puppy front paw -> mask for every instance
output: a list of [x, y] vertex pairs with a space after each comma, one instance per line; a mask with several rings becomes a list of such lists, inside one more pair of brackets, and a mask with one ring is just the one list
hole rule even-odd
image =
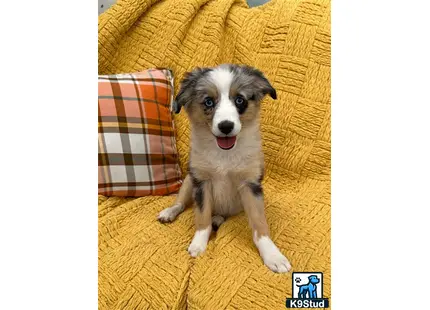
[[199, 254], [203, 253], [206, 249], [209, 238], [211, 231], [212, 226], [208, 226], [206, 229], [198, 230], [196, 232], [190, 245], [188, 249], [189, 254], [193, 257], [197, 257]]
[[193, 257], [196, 257], [205, 251], [206, 247], [207, 244], [198, 243], [193, 241], [188, 248], [188, 250], [189, 254]]
[[264, 263], [268, 268], [274, 272], [279, 273], [285, 273], [291, 270], [291, 265], [287, 258], [282, 254], [278, 248], [268, 236], [263, 236], [257, 239], [255, 235], [254, 240], [256, 245], [259, 251]]
[[184, 210], [183, 206], [179, 204], [176, 204], [172, 206], [161, 211], [158, 216], [157, 218], [159, 222], [164, 223], [169, 223], [175, 220], [178, 215]]
[[159, 222], [163, 223], [167, 223], [172, 222], [175, 218], [176, 217], [174, 213], [172, 212], [170, 208], [168, 208], [163, 210], [159, 213], [159, 214], [157, 218]]
[[271, 270], [274, 272], [279, 273], [285, 273], [291, 270], [291, 265], [287, 258], [278, 250], [278, 252], [273, 254], [269, 256], [263, 257], [264, 264]]

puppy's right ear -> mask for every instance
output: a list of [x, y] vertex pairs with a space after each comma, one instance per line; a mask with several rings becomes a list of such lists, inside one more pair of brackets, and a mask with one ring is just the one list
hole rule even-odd
[[186, 72], [180, 84], [180, 89], [173, 103], [173, 110], [178, 114], [182, 107], [192, 102], [193, 97], [195, 96], [196, 90], [196, 85], [198, 80], [207, 72], [211, 70], [208, 68], [197, 68], [190, 72]]
[[177, 114], [180, 112], [181, 108], [181, 107], [175, 99], [173, 102], [173, 111]]
[[191, 74], [191, 72], [186, 72], [184, 76], [184, 77], [180, 83], [180, 89], [178, 94], [177, 94], [173, 103], [173, 108], [176, 114], [178, 114], [181, 110], [182, 106], [184, 106], [186, 101], [186, 96], [187, 90], [190, 86], [189, 77]]

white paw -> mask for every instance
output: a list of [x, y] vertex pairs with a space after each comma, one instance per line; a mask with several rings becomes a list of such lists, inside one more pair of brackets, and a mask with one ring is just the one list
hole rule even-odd
[[180, 213], [183, 211], [183, 207], [179, 204], [177, 204], [165, 209], [160, 212], [157, 218], [161, 223], [165, 223], [174, 221], [178, 215]]
[[200, 254], [204, 252], [207, 246], [212, 227], [208, 225], [207, 229], [197, 230], [189, 247], [188, 246], [188, 250], [189, 254], [193, 257], [197, 257]]
[[282, 253], [278, 251], [278, 253], [272, 255], [267, 257], [263, 258], [264, 264], [271, 270], [277, 273], [285, 273], [291, 270], [291, 265], [287, 259]]
[[165, 208], [167, 209], [162, 210], [159, 214], [157, 218], [158, 220], [159, 221], [163, 223], [170, 222], [172, 222], [176, 217], [175, 213], [169, 208]]
[[188, 250], [189, 254], [193, 257], [197, 257], [197, 256], [205, 251], [206, 247], [207, 244], [202, 244], [194, 243], [192, 242], [188, 248]]
[[259, 251], [265, 265], [271, 270], [278, 273], [283, 273], [287, 272], [291, 270], [291, 265], [288, 260], [280, 251], [269, 237], [263, 236], [257, 239], [254, 235], [254, 241]]

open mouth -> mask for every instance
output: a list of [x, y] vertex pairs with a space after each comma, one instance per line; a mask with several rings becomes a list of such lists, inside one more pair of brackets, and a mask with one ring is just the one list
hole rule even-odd
[[224, 150], [228, 150], [234, 147], [234, 146], [236, 142], [236, 136], [232, 136], [234, 137], [216, 137], [217, 143], [220, 148]]

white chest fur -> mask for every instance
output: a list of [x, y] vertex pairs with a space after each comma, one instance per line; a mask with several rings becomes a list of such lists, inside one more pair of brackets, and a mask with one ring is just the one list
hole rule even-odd
[[233, 215], [243, 210], [240, 200], [238, 189], [244, 182], [257, 180], [262, 170], [263, 160], [261, 150], [261, 141], [259, 132], [243, 130], [237, 137], [236, 145], [230, 150], [223, 150], [218, 147], [214, 138], [210, 137], [204, 139], [200, 136], [192, 136], [192, 148], [190, 156], [191, 165], [197, 172], [199, 177], [211, 184], [214, 214], [225, 215]]

